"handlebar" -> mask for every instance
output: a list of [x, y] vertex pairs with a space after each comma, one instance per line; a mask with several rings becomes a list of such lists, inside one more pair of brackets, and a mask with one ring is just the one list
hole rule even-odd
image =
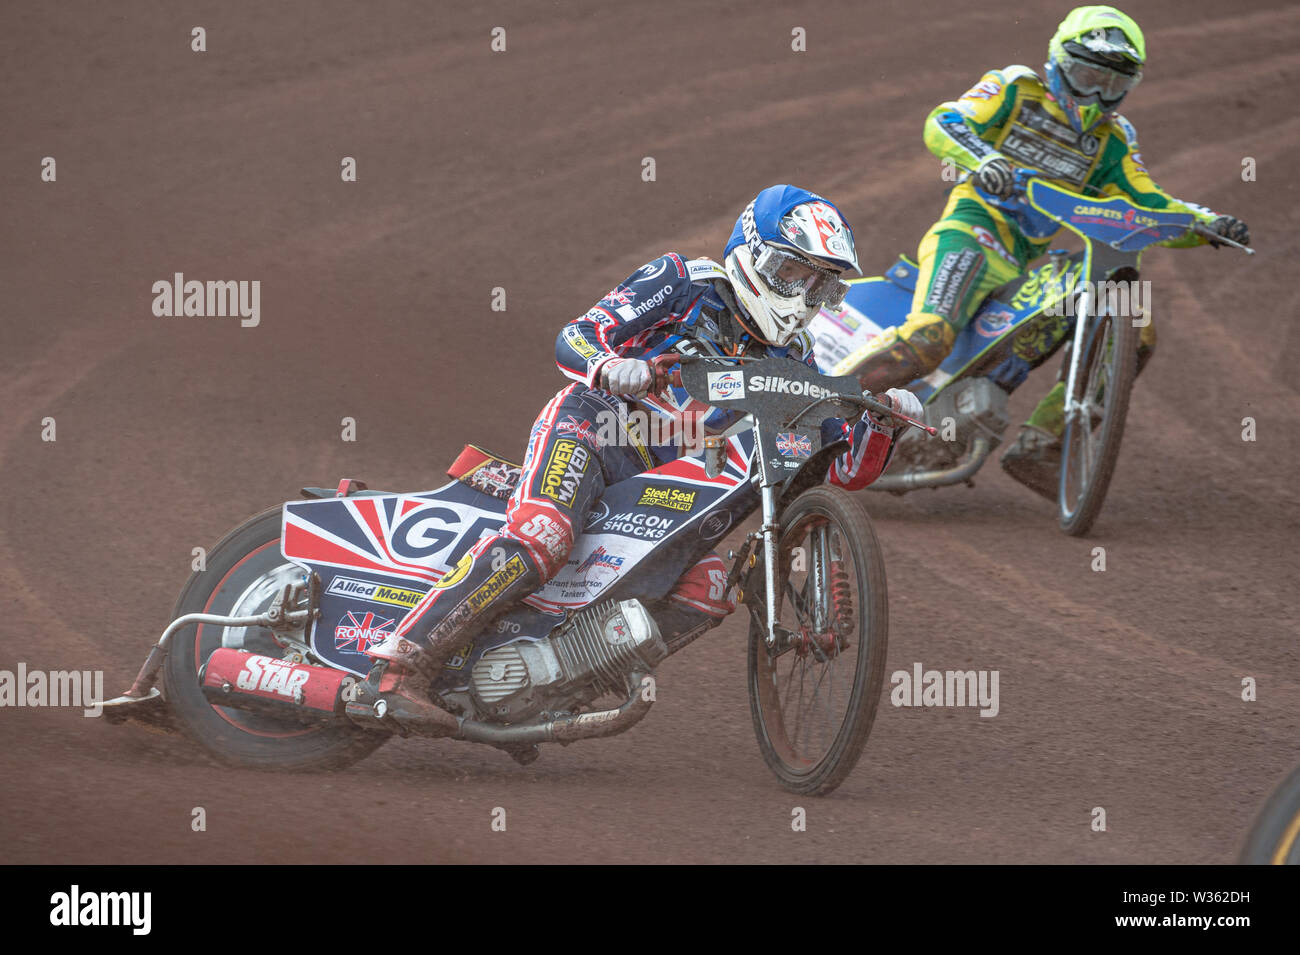
[[[680, 366], [683, 362], [699, 360], [698, 356], [682, 355], [671, 351], [651, 358], [648, 362], [653, 376], [652, 392], [660, 393], [670, 386], [682, 386]], [[863, 408], [920, 429], [932, 436], [938, 433], [937, 428], [927, 425], [923, 422], [895, 411], [888, 405], [878, 400], [867, 391], [860, 396], [838, 396], [843, 400], [856, 400]], [[792, 421], [800, 417], [813, 407], [829, 399], [823, 398], [815, 401]]]
[[1241, 250], [1249, 255], [1255, 254], [1255, 249], [1221, 235], [1208, 227], [1205, 223], [1198, 221], [1193, 227], [1192, 231], [1208, 239], [1215, 245], [1224, 245]]

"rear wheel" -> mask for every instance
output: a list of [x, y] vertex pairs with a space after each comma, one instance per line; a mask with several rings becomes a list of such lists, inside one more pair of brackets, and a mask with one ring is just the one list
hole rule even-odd
[[[342, 768], [363, 758], [384, 742], [388, 736], [345, 725], [306, 727], [245, 710], [212, 705], [201, 692], [197, 672], [218, 647], [235, 647], [281, 659], [296, 651], [265, 628], [196, 624], [173, 634], [164, 668], [164, 695], [179, 724], [188, 735], [223, 762], [254, 768], [307, 769]], [[208, 554], [206, 569], [192, 575], [173, 610], [173, 618], [198, 612], [235, 616], [255, 615], [267, 609], [285, 583], [301, 581], [303, 569], [284, 560], [279, 549], [281, 509], [277, 507], [254, 517], [231, 532]]]
[[[842, 783], [855, 766], [869, 735], [883, 686], [888, 627], [887, 588], [883, 560], [869, 516], [858, 498], [836, 488], [823, 486], [804, 492], [786, 511], [781, 519], [778, 578], [780, 601], [777, 617], [783, 633], [775, 646], [768, 645], [762, 624], [751, 622], [748, 668], [752, 717], [762, 756], [785, 788], [800, 794], [826, 794]], [[763, 565], [760, 561], [749, 581], [762, 592]]]
[[1136, 368], [1137, 331], [1128, 317], [1099, 315], [1086, 338], [1073, 397], [1079, 404], [1075, 412], [1067, 416], [1062, 442], [1060, 480], [1058, 496], [1059, 522], [1062, 530], [1072, 536], [1082, 536], [1088, 532], [1102, 508], [1118, 457]]

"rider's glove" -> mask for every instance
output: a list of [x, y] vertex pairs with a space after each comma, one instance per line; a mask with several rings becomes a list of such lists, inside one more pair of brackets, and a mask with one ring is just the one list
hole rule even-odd
[[1250, 236], [1248, 228], [1245, 222], [1232, 216], [1220, 215], [1210, 224], [1210, 228], [1219, 235], [1244, 245], [1250, 245]]
[[[892, 388], [882, 395], [873, 396], [880, 402], [890, 406], [894, 411], [920, 421], [924, 415], [922, 404], [915, 394], [904, 389]], [[869, 415], [884, 427], [896, 429], [907, 426], [905, 422], [887, 415], [878, 415], [868, 410], [863, 416]]]
[[1001, 156], [992, 156], [984, 161], [974, 172], [975, 182], [983, 191], [1001, 198], [1009, 198], [1015, 190], [1015, 173], [1011, 164]]
[[616, 358], [603, 365], [600, 372], [600, 387], [611, 394], [641, 397], [649, 391], [653, 381], [653, 376], [649, 365], [645, 360]]

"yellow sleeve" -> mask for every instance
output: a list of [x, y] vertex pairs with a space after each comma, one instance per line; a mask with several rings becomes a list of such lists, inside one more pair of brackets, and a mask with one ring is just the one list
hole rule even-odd
[[1023, 67], [1009, 67], [1005, 70], [992, 70], [983, 75], [978, 83], [956, 100], [942, 103], [930, 113], [925, 123], [924, 138], [927, 147], [937, 156], [968, 170], [974, 170], [983, 162], [999, 154], [991, 144], [1015, 105], [1016, 92], [1015, 81]]

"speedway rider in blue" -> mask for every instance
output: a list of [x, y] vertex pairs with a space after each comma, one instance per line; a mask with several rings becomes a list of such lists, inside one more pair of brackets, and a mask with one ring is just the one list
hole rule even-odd
[[[690, 453], [683, 436], [694, 432], [721, 433], [741, 416], [694, 401], [682, 389], [657, 380], [649, 359], [681, 345], [702, 354], [794, 358], [814, 367], [812, 340], [804, 328], [823, 304], [838, 305], [847, 289], [839, 275], [857, 264], [853, 234], [835, 205], [805, 190], [782, 184], [763, 190], [740, 216], [725, 249], [725, 264], [668, 253], [637, 270], [585, 314], [562, 327], [556, 342], [556, 365], [573, 381], [543, 409], [532, 429], [520, 479], [509, 499], [504, 526], [493, 536], [482, 539], [404, 619], [392, 636], [367, 651], [375, 660], [367, 686], [386, 701], [392, 719], [447, 719], [447, 714], [429, 702], [428, 688], [446, 661], [488, 623], [524, 599], [563, 568], [585, 518], [606, 487]], [[704, 632], [736, 608], [726, 589], [726, 567], [715, 554], [690, 567], [653, 613], [666, 639]], [[899, 422], [867, 414], [852, 424], [832, 418], [823, 427], [829, 439], [847, 438], [851, 447], [830, 466], [827, 481], [854, 491], [876, 479], [887, 464]], [[910, 392], [892, 389], [886, 394], [893, 410], [913, 417], [921, 413], [920, 403]], [[653, 417], [656, 424], [649, 443], [638, 424]]]

